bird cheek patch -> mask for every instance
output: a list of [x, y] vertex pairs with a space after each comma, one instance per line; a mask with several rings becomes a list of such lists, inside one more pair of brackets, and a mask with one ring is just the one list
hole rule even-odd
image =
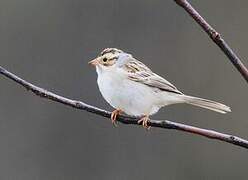
[[103, 64], [103, 65], [108, 67], [114, 65], [115, 64], [115, 60], [113, 59], [109, 59], [108, 61]]

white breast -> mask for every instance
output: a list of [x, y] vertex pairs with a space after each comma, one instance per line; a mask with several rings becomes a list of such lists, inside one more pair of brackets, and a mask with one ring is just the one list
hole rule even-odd
[[130, 80], [122, 74], [115, 71], [100, 72], [98, 68], [98, 80], [97, 80], [100, 91], [103, 96], [108, 103], [115, 108], [123, 110], [126, 114], [135, 116], [148, 115], [153, 114], [157, 112], [161, 106], [158, 103], [161, 99], [159, 95], [151, 88], [147, 86], [140, 83], [136, 82]]

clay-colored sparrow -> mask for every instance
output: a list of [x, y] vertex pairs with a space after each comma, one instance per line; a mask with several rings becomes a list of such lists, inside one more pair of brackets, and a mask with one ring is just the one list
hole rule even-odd
[[111, 117], [112, 123], [115, 124], [117, 115], [122, 112], [134, 116], [142, 116], [139, 122], [142, 123], [145, 128], [149, 128], [148, 124], [149, 116], [157, 112], [161, 107], [172, 104], [185, 103], [193, 105], [212, 110], [217, 112], [224, 113], [231, 111], [229, 107], [223, 104], [209, 100], [186, 95], [181, 92], [172, 84], [163, 78], [153, 72], [145, 65], [141, 62], [135, 59], [132, 55], [115, 48], [108, 48], [103, 50], [97, 58], [88, 63], [95, 66], [98, 76], [97, 81], [101, 94], [110, 105], [116, 109], [112, 113]]

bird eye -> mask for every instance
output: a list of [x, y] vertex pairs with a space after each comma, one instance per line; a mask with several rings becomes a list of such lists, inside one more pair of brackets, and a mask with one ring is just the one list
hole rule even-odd
[[105, 56], [103, 59], [103, 62], [107, 62], [107, 58]]

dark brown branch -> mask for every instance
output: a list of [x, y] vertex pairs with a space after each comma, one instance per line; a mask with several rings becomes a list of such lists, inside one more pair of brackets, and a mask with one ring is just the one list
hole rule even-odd
[[209, 36], [219, 47], [225, 54], [236, 68], [242, 75], [247, 82], [248, 82], [248, 70], [239, 58], [233, 51], [221, 36], [214, 28], [209, 25], [206, 21], [191, 5], [187, 0], [175, 0], [176, 3], [188, 12], [188, 13], [203, 29]]
[[[80, 101], [76, 100], [74, 100], [63, 97], [51, 92], [44, 89], [36, 86], [24, 80], [0, 66], [0, 73], [6, 77], [12, 80], [25, 87], [26, 89], [31, 91], [38, 96], [52, 100], [72, 107], [75, 108], [83, 110], [96, 114], [100, 115], [104, 117], [110, 118], [111, 112], [92, 106]], [[214, 139], [230, 143], [239, 146], [243, 147], [248, 149], [248, 141], [239, 137], [222, 133], [221, 133], [211, 130], [204, 129], [192, 126], [174, 122], [166, 120], [150, 120], [149, 126], [156, 127], [168, 129], [173, 129], [190, 133], [199, 135], [204, 136], [208, 138]], [[117, 120], [122, 123], [126, 124], [130, 124], [139, 125], [138, 123], [138, 119], [133, 117], [127, 116], [118, 116]]]

